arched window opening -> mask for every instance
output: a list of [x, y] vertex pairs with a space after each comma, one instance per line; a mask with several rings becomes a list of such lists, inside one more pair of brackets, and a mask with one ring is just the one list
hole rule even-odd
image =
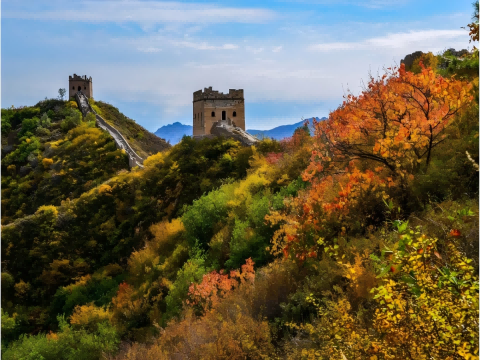
[[215, 117], [215, 113], [213, 110], [211, 113], [211, 117]]
[[226, 111], [222, 111], [222, 120], [226, 120]]
[[86, 86], [84, 86], [84, 90], [86, 90]]
[[233, 111], [233, 117], [236, 117], [236, 111]]
[[76, 89], [74, 88], [76, 87], [72, 86], [72, 90]]
[[78, 91], [81, 91], [81, 86], [78, 86]]

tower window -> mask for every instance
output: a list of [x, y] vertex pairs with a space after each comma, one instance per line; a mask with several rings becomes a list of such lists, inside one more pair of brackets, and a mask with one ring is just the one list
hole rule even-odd
[[215, 117], [215, 113], [213, 110], [211, 113], [211, 117]]
[[236, 111], [233, 111], [233, 117], [236, 117]]

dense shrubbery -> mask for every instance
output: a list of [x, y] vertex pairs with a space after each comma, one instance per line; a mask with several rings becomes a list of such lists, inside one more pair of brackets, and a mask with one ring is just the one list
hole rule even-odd
[[[7, 170], [2, 177], [2, 225], [32, 213], [41, 205], [60, 205], [63, 200], [75, 198], [111, 177], [119, 170], [128, 168], [128, 160], [126, 155], [116, 148], [114, 141], [107, 133], [95, 127], [91, 121], [83, 122], [79, 111], [62, 102], [56, 101], [49, 105], [41, 103], [41, 106], [31, 109], [27, 108], [16, 110], [2, 110], [2, 119], [15, 119], [14, 125], [20, 116], [29, 116], [42, 110], [48, 110], [39, 117], [25, 118], [21, 121], [17, 136], [19, 142], [15, 150], [2, 159], [2, 168]], [[55, 111], [51, 110], [52, 105]]]
[[[57, 164], [80, 171], [81, 156], [92, 156], [90, 162], [114, 161], [108, 140], [86, 122], [74, 127], [60, 140], [41, 142], [38, 148], [21, 147], [40, 127], [53, 133], [63, 119], [77, 110], [55, 104], [37, 104], [38, 111], [26, 111], [23, 118], [8, 109], [1, 127], [22, 124], [22, 140], [7, 164], [4, 177], [7, 200], [18, 208], [15, 221], [2, 227], [2, 344], [5, 358], [100, 358], [100, 351], [119, 359], [223, 358], [362, 359], [470, 359], [478, 357], [478, 185], [478, 100], [478, 84], [454, 78], [443, 78], [422, 63], [436, 60], [428, 56], [418, 63], [417, 74], [400, 69], [370, 82], [360, 97], [349, 95], [343, 105], [331, 113], [329, 119], [315, 124], [315, 135], [305, 127], [281, 142], [265, 140], [254, 147], [241, 147], [237, 141], [219, 138], [196, 141], [188, 137], [165, 153], [157, 153], [144, 161], [145, 168], [112, 175], [94, 172], [89, 164], [84, 176], [93, 182], [59, 205], [45, 195], [24, 217], [19, 189], [27, 187], [16, 173], [20, 153], [37, 154], [39, 174], [61, 171]], [[94, 103], [107, 118], [119, 116], [109, 105]], [[47, 195], [68, 189], [53, 183]], [[52, 107], [65, 115], [60, 119], [50, 112]]]
[[[84, 192], [79, 198], [66, 200], [59, 206], [42, 206], [32, 215], [20, 219], [2, 228], [3, 250], [4, 259], [15, 259], [5, 269], [15, 280], [15, 284], [26, 284], [21, 296], [13, 290], [3, 292], [7, 311], [25, 312], [26, 307], [37, 312], [30, 320], [30, 327], [40, 326], [44, 328], [55, 322], [56, 311], [69, 313], [75, 305], [83, 305], [86, 301], [100, 302], [94, 291], [85, 290], [86, 295], [78, 296], [76, 303], [65, 299], [64, 306], [56, 300], [54, 310], [47, 308], [53, 295], [60, 299], [59, 289], [72, 283], [72, 279], [92, 274], [101, 267], [116, 263], [126, 266], [128, 258], [134, 248], [141, 248], [150, 236], [149, 226], [167, 217], [172, 218], [185, 205], [191, 204], [194, 199], [222, 184], [228, 178], [233, 180], [245, 176], [252, 149], [241, 147], [237, 142], [221, 139], [206, 140], [199, 142], [187, 139], [167, 153], [159, 153], [146, 161], [144, 170], [121, 173], [94, 189]], [[71, 146], [85, 143], [85, 138], [94, 136], [99, 130], [82, 125], [69, 131], [71, 138], [66, 140], [64, 149], [58, 142], [53, 145], [58, 153], [72, 154]], [[172, 255], [178, 258], [172, 271], [176, 273], [188, 256], [188, 249], [178, 250]], [[41, 167], [52, 167], [59, 162], [42, 161]], [[59, 183], [53, 190], [64, 192]], [[82, 149], [87, 155], [95, 150]], [[99, 282], [92, 287], [101, 286]], [[226, 163], [225, 154], [229, 159]]]
[[[363, 111], [362, 120], [379, 105], [390, 86], [399, 86], [394, 93], [402, 94], [400, 87], [430, 78], [426, 84], [435, 84], [436, 76], [426, 68], [419, 75], [406, 75], [403, 86], [392, 73], [390, 84], [373, 78], [364, 98], [352, 98], [326, 121], [317, 125], [317, 135], [313, 140], [298, 132], [294, 138], [281, 144], [259, 143], [265, 155], [254, 154], [247, 177], [243, 180], [227, 184], [205, 195], [183, 211], [181, 219], [184, 227], [183, 244], [198, 250], [185, 264], [166, 298], [167, 307], [158, 302], [158, 309], [169, 317], [169, 304], [176, 306], [175, 315], [184, 313], [158, 335], [156, 342], [149, 346], [136, 344], [122, 351], [118, 358], [173, 358], [181, 353], [192, 358], [230, 356], [257, 358], [283, 356], [289, 358], [416, 358], [466, 358], [478, 355], [478, 279], [475, 274], [478, 267], [478, 202], [474, 200], [478, 193], [478, 106], [469, 96], [467, 83], [445, 81], [445, 88], [451, 87], [452, 97], [431, 98], [431, 121], [442, 125], [425, 142], [414, 128], [422, 126], [408, 97], [399, 97], [397, 106], [409, 107], [410, 122], [398, 123], [419, 138], [414, 138], [396, 125], [394, 120], [387, 126], [387, 137], [379, 137], [372, 129], [376, 120], [392, 121], [373, 117], [363, 126], [368, 137], [346, 131], [340, 126], [354, 126], [348, 111]], [[232, 291], [233, 276], [218, 270], [239, 268], [247, 257], [254, 258], [257, 267], [278, 257], [285, 260], [275, 260], [267, 281], [262, 281], [261, 271], [256, 275], [254, 287], [248, 282]], [[313, 153], [309, 164], [303, 163], [303, 180], [292, 181], [288, 173], [297, 163], [294, 158], [313, 145]], [[245, 321], [256, 320], [255, 330], [244, 332], [242, 322], [224, 312], [238, 310]], [[209, 305], [199, 313], [200, 295]], [[434, 107], [451, 100], [449, 109]], [[246, 348], [242, 337], [253, 339]], [[427, 96], [437, 96], [430, 90], [422, 89]], [[187, 291], [188, 282], [200, 284]], [[270, 238], [270, 254], [264, 252]], [[350, 147], [352, 143], [363, 144], [361, 148]], [[224, 326], [224, 331], [217, 331], [215, 326]], [[264, 327], [264, 320], [269, 320], [269, 328]], [[454, 322], [462, 327], [450, 327]], [[275, 343], [277, 351], [269, 347]]]
[[94, 331], [88, 331], [84, 329], [75, 329], [67, 323], [64, 318], [59, 317], [59, 331], [55, 333], [32, 335], [23, 335], [19, 340], [15, 342], [4, 351], [2, 351], [2, 359], [14, 360], [27, 359], [63, 360], [98, 359], [104, 354], [106, 355], [115, 353], [118, 347], [119, 339], [115, 329], [108, 321], [98, 324]]

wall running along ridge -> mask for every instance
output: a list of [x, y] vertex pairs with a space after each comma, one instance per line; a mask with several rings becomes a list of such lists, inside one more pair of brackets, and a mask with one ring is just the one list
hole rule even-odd
[[89, 104], [88, 99], [82, 91], [80, 91], [75, 93], [75, 98], [79, 108], [85, 117], [90, 111], [95, 115], [98, 126], [104, 130], [108, 131], [110, 135], [114, 138], [117, 148], [124, 149], [129, 157], [129, 168], [136, 166], [143, 168], [143, 160], [145, 160], [135, 153], [135, 152], [118, 130], [106, 122], [101, 116], [97, 114]]

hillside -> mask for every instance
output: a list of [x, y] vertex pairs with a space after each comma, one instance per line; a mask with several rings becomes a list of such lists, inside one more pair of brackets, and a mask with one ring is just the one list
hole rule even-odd
[[193, 126], [189, 125], [185, 125], [178, 122], [174, 122], [176, 123], [165, 125], [156, 130], [154, 134], [164, 139], [170, 143], [170, 144], [174, 145], [180, 142], [183, 136], [193, 136]]
[[125, 154], [116, 148], [114, 141], [108, 134], [95, 127], [95, 123], [83, 121], [75, 103], [56, 100], [44, 100], [34, 106], [17, 109], [2, 109], [2, 224], [8, 223], [15, 219], [34, 213], [40, 206], [49, 205], [59, 206], [63, 201], [77, 197], [108, 179], [122, 169], [128, 169], [128, 160]]
[[136, 127], [113, 106], [100, 102], [92, 102], [98, 112], [128, 136], [144, 154], [163, 146], [166, 150], [148, 157], [141, 167], [128, 172], [125, 154], [115, 149], [112, 139], [87, 119], [82, 119], [74, 103], [51, 100], [24, 109], [2, 109], [2, 133], [9, 133], [12, 146], [4, 144], [8, 136], [2, 136], [2, 359], [114, 359], [118, 360], [149, 359], [457, 359], [478, 357], [479, 271], [479, 131], [478, 72], [458, 76], [456, 67], [442, 77], [436, 69], [420, 66], [420, 72], [405, 71], [405, 67], [387, 69], [384, 77], [372, 78], [361, 96], [353, 95], [308, 132], [300, 122], [277, 130], [278, 137], [300, 125], [283, 141], [267, 138], [250, 147], [220, 137], [196, 141], [188, 136], [171, 148], [145, 134], [135, 137]]
[[121, 132], [121, 133], [136, 153], [141, 157], [145, 159], [149, 156], [168, 149], [170, 148], [170, 144], [167, 143], [165, 139], [151, 133], [131, 119], [122, 114], [116, 107], [101, 101], [90, 101], [91, 104], [95, 111], [100, 115], [111, 125]]

